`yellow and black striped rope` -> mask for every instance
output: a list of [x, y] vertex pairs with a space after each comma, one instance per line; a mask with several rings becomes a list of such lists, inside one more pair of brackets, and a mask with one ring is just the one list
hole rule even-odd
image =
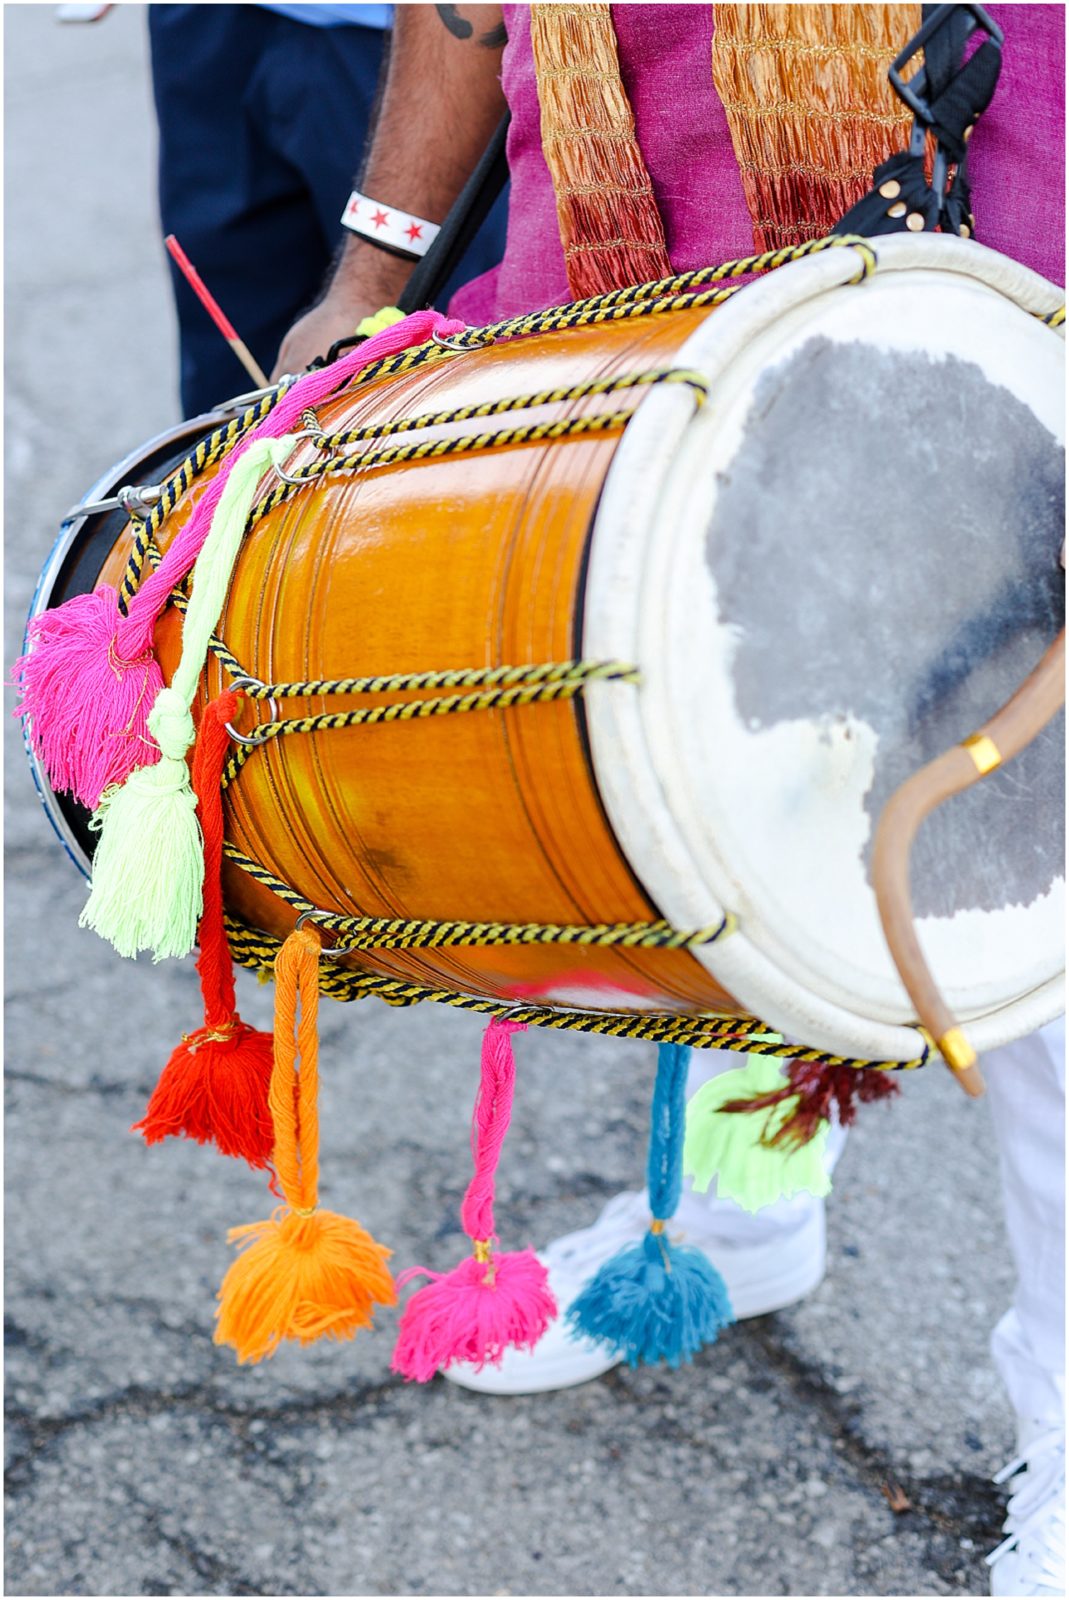
[[588, 683], [616, 681], [638, 684], [642, 681], [638, 669], [625, 663], [607, 662], [577, 662], [568, 676], [541, 682], [515, 684], [505, 688], [493, 688], [464, 695], [451, 695], [341, 712], [317, 714], [309, 717], [274, 721], [258, 725], [255, 730], [256, 743], [240, 745], [229, 757], [223, 769], [222, 782], [224, 789], [235, 780], [250, 755], [264, 744], [279, 737], [338, 730], [349, 727], [415, 720], [437, 716], [509, 709], [513, 707], [574, 698]]
[[[478, 329], [469, 329], [452, 337], [450, 344], [473, 350], [508, 339], [596, 324], [625, 317], [655, 315], [674, 310], [717, 304], [743, 286], [699, 293], [699, 286], [767, 271], [830, 249], [849, 248], [861, 258], [855, 284], [869, 277], [877, 265], [877, 255], [870, 241], [851, 235], [834, 235], [619, 290], [577, 302], [497, 322]], [[353, 383], [361, 384], [405, 372], [426, 362], [449, 357], [451, 350], [431, 343], [376, 361], [354, 375]]]
[[[315, 429], [317, 447], [334, 450], [341, 447], [386, 436], [553, 404], [606, 395], [637, 388], [663, 384], [683, 384], [693, 389], [699, 406], [708, 397], [709, 382], [698, 373], [685, 368], [656, 369], [532, 392], [527, 394], [467, 405], [386, 422], [377, 422], [330, 435]], [[309, 427], [315, 414], [306, 412]]]
[[[743, 286], [701, 292], [699, 287], [770, 270], [832, 248], [850, 248], [861, 257], [857, 283], [869, 276], [876, 266], [876, 254], [868, 240], [844, 234], [808, 241], [644, 284], [636, 285], [584, 300], [465, 331], [452, 341], [470, 350], [508, 339], [617, 320], [716, 304]], [[262, 397], [244, 413], [204, 439], [166, 482], [162, 498], [140, 525], [150, 541], [178, 499], [204, 467], [218, 459], [246, 431], [264, 418], [290, 386], [281, 386]], [[431, 341], [372, 363], [356, 372], [345, 384], [348, 389], [411, 370], [427, 362], [448, 358], [454, 351]], [[136, 539], [119, 591], [122, 610], [139, 584], [147, 547], [144, 537]], [[254, 521], [286, 499], [291, 486], [280, 484], [254, 512]], [[409, 457], [394, 457], [380, 465], [394, 464]], [[660, 381], [687, 381], [681, 375]], [[308, 478], [318, 477], [317, 471], [308, 471]], [[405, 431], [395, 424], [390, 431]]]
[[287, 471], [293, 483], [280, 483], [259, 502], [250, 518], [250, 527], [302, 485], [320, 480], [324, 476], [440, 458], [478, 453], [532, 443], [622, 432], [635, 413], [633, 408], [625, 411], [586, 415], [489, 431], [478, 434], [432, 439], [344, 456], [336, 456]]
[[[408, 1006], [428, 1001], [546, 1028], [687, 1045], [701, 1049], [721, 1049], [788, 1060], [893, 1071], [916, 1069], [926, 1064], [930, 1055], [930, 1042], [917, 1030], [922, 1052], [915, 1058], [900, 1062], [847, 1058], [782, 1042], [756, 1018], [701, 1014], [696, 1016], [596, 1013], [509, 1003], [430, 988], [341, 966], [326, 952], [319, 962], [320, 992], [343, 1002], [373, 996], [393, 1006]], [[233, 959], [269, 979], [281, 941], [251, 928], [228, 914], [225, 922]]]
[[457, 946], [504, 946], [557, 944], [638, 949], [684, 949], [710, 945], [735, 929], [735, 919], [728, 914], [709, 927], [689, 932], [675, 929], [661, 918], [655, 921], [585, 925], [423, 920], [351, 916], [323, 911], [231, 844], [224, 845], [224, 853], [231, 862], [294, 909], [314, 919], [318, 927], [338, 937], [331, 952], [364, 949], [446, 948]]
[[1064, 325], [1066, 313], [1066, 306], [1063, 304], [1051, 312], [1039, 318], [1043, 323], [1052, 328], [1057, 328]]
[[536, 684], [573, 678], [578, 670], [590, 664], [572, 660], [515, 666], [483, 667], [327, 680], [314, 680], [249, 685], [244, 691], [252, 699], [271, 699], [325, 695], [350, 695], [413, 691], [436, 688], [457, 689], [510, 687], [519, 684]]
[[267, 392], [245, 410], [202, 438], [187, 457], [172, 471], [162, 485], [160, 498], [146, 515], [131, 521], [133, 545], [119, 589], [119, 609], [125, 614], [126, 606], [139, 586], [146, 555], [159, 529], [178, 501], [206, 468], [221, 459], [234, 444], [268, 415], [286, 390], [286, 386]]

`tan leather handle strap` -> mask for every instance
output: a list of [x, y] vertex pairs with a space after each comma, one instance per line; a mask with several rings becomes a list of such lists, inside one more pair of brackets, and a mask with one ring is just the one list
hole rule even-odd
[[881, 815], [874, 840], [873, 881], [884, 933], [902, 981], [916, 1008], [917, 1015], [964, 1089], [971, 1095], [982, 1095], [984, 1087], [975, 1052], [939, 992], [922, 952], [913, 919], [909, 875], [910, 857], [914, 839], [922, 822], [940, 803], [962, 792], [1029, 745], [1065, 702], [1065, 633], [1063, 629], [1035, 669], [1006, 704], [981, 729], [913, 774], [891, 797]]

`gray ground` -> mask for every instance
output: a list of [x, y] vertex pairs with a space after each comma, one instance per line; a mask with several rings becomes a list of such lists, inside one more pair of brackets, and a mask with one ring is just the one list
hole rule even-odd
[[[173, 1042], [198, 1019], [193, 966], [124, 963], [76, 922], [84, 891], [36, 804], [11, 717], [7, 718], [8, 852], [8, 1592], [15, 1594], [980, 1594], [987, 1589], [980, 1553], [997, 1540], [1001, 1503], [987, 1479], [1010, 1449], [1011, 1419], [985, 1346], [1011, 1285], [986, 1108], [968, 1105], [941, 1071], [914, 1075], [896, 1109], [874, 1108], [846, 1151], [831, 1209], [828, 1281], [799, 1309], [738, 1327], [687, 1370], [622, 1372], [560, 1396], [491, 1402], [446, 1385], [408, 1389], [388, 1373], [392, 1323], [352, 1344], [285, 1353], [259, 1369], [241, 1370], [209, 1340], [214, 1290], [227, 1263], [226, 1226], [262, 1215], [264, 1188], [254, 1176], [194, 1146], [145, 1147], [128, 1133]], [[175, 416], [173, 336], [153, 199], [153, 135], [141, 7], [126, 5], [92, 28], [59, 28], [49, 7], [7, 6], [7, 658], [14, 656], [29, 593], [63, 511], [109, 463]], [[396, 1244], [400, 1261], [450, 1265], [463, 1249], [456, 1223], [479, 1033], [476, 1019], [444, 1010], [396, 1014], [370, 1003], [325, 1011], [324, 1168], [328, 1204], [363, 1218]], [[501, 1171], [500, 1231], [506, 1240], [537, 1242], [581, 1223], [641, 1171], [651, 1051], [635, 1045], [534, 1033], [523, 1038], [516, 1115]], [[266, 1025], [270, 993], [241, 975], [241, 1011]]]

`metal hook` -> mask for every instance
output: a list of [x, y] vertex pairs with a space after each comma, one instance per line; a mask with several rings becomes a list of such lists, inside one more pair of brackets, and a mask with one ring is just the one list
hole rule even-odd
[[[228, 722], [224, 726], [231, 738], [236, 742], [250, 746], [258, 746], [268, 742], [267, 738], [261, 735], [243, 735]], [[250, 675], [241, 675], [232, 679], [232, 687], [237, 688], [250, 687], [263, 689], [267, 685]], [[277, 703], [274, 697], [267, 697], [271, 721], [277, 721], [279, 716]]]
[[295, 925], [295, 931], [300, 929], [306, 921], [313, 921], [329, 914], [316, 909], [303, 911], [298, 916]]
[[[286, 485], [301, 487], [313, 481], [325, 473], [329, 464], [329, 457], [321, 462], [317, 472], [303, 477], [292, 477], [276, 463], [272, 464], [274, 473]], [[324, 448], [323, 442], [326, 436], [321, 428], [316, 430], [306, 427], [296, 433], [293, 437], [295, 445], [304, 439], [313, 439], [321, 452]]]
[[478, 344], [464, 344], [456, 343], [449, 339], [441, 336], [435, 331], [430, 334], [431, 341], [441, 348], [457, 353], [462, 353], [482, 347]]

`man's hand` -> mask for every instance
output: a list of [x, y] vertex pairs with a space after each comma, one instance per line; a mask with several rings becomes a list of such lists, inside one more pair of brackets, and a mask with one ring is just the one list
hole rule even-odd
[[333, 343], [338, 339], [355, 332], [359, 321], [379, 308], [368, 304], [353, 310], [339, 309], [328, 294], [321, 304], [304, 314], [291, 328], [284, 338], [272, 376], [273, 383], [286, 374], [299, 375], [319, 356], [325, 356]]
[[[396, 7], [386, 82], [368, 159], [356, 186], [373, 198], [440, 224], [481, 156], [506, 106], [498, 77], [505, 38], [500, 4], [447, 6], [403, 4]], [[336, 340], [354, 332], [360, 320], [396, 302], [415, 265], [382, 250], [349, 232], [322, 301], [298, 320], [284, 338], [273, 377], [301, 371]]]

